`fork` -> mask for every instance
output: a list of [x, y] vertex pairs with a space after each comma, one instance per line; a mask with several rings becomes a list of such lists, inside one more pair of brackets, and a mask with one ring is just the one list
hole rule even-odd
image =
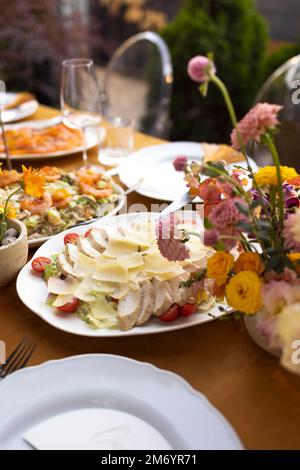
[[36, 344], [24, 337], [23, 339], [14, 350], [7, 359], [5, 364], [0, 367], [0, 379], [3, 379], [9, 374], [25, 367], [32, 355], [36, 347]]

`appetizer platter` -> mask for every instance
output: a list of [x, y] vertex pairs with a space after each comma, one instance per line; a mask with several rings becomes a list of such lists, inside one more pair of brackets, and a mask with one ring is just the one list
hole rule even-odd
[[[24, 267], [17, 280], [17, 291], [20, 298], [26, 306], [50, 324], [57, 328], [70, 333], [94, 337], [136, 335], [164, 332], [184, 328], [206, 322], [224, 314], [224, 309], [217, 305], [208, 290], [200, 298], [195, 287], [191, 287], [188, 282], [192, 274], [204, 265], [210, 250], [205, 247], [199, 237], [191, 237], [189, 242], [190, 258], [188, 262], [171, 262], [162, 257], [158, 249], [154, 234], [155, 214], [141, 213], [132, 213], [104, 219], [95, 223], [88, 229], [84, 227], [77, 227], [54, 237], [39, 248], [33, 260]], [[201, 220], [192, 220], [196, 213], [185, 211], [182, 223], [183, 228], [202, 224]]]
[[25, 118], [30, 116], [36, 112], [38, 108], [39, 104], [35, 97], [31, 94], [27, 92], [21, 92], [17, 93], [9, 92], [6, 93], [0, 92], [0, 101], [3, 107], [3, 121], [6, 123], [17, 121]]
[[[5, 127], [6, 136], [11, 158], [16, 160], [33, 159], [40, 159], [52, 157], [59, 157], [83, 151], [82, 134], [78, 129], [70, 128], [63, 124], [60, 116], [55, 118], [44, 120], [35, 120], [22, 123], [7, 125]], [[105, 137], [104, 129], [91, 127], [86, 129], [85, 133], [86, 137], [86, 147], [89, 149], [101, 143]], [[2, 134], [0, 134], [0, 160], [5, 158]]]
[[[124, 163], [122, 163], [118, 169], [120, 181], [129, 188], [142, 178], [144, 180], [137, 190], [138, 193], [147, 197], [164, 201], [172, 202], [186, 191], [186, 185], [181, 174], [176, 171], [173, 166], [173, 161], [179, 156], [185, 156], [190, 161], [202, 162], [203, 161], [216, 161], [225, 160], [229, 165], [238, 163], [241, 167], [246, 165], [243, 155], [227, 145], [222, 145], [191, 142], [174, 142], [145, 147], [133, 153], [128, 157], [124, 158]], [[254, 169], [257, 168], [255, 162], [249, 158]]]
[[[14, 194], [10, 200], [10, 211], [13, 216], [20, 220], [26, 225], [28, 236], [29, 246], [38, 246], [52, 236], [80, 223], [87, 223], [91, 220], [108, 215], [113, 215], [117, 213], [125, 202], [124, 193], [121, 187], [115, 184], [111, 178], [104, 175], [99, 167], [82, 168], [69, 172], [64, 171], [54, 166], [44, 166], [40, 170], [46, 181], [46, 191], [41, 199], [29, 197], [23, 191]], [[6, 199], [18, 186], [22, 174], [15, 170], [3, 170], [0, 175], [0, 206], [3, 206]]]

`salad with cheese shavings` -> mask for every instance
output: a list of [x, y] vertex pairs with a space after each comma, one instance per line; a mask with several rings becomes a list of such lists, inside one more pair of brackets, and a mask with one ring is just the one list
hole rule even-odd
[[[44, 175], [46, 182], [46, 189], [41, 199], [30, 197], [21, 191], [15, 194], [10, 200], [10, 206], [16, 217], [24, 222], [26, 226], [29, 240], [34, 240], [59, 233], [79, 223], [106, 215], [114, 209], [119, 197], [113, 180], [94, 168], [82, 168], [73, 171], [67, 172], [53, 166], [45, 166], [39, 170]], [[22, 174], [14, 170], [4, 170], [0, 175], [0, 208], [3, 204], [8, 195], [12, 193], [22, 178]]]
[[205, 289], [202, 282], [189, 283], [190, 278], [205, 266], [206, 259], [210, 254], [210, 249], [204, 246], [200, 238], [191, 236], [187, 244], [191, 253], [188, 262], [172, 262], [163, 257], [159, 251], [155, 237], [154, 222], [150, 221], [143, 223], [132, 222], [128, 228], [120, 227], [91, 228], [83, 235], [75, 232], [66, 234], [64, 238], [65, 249], [51, 258], [39, 257], [32, 260], [32, 269], [42, 275], [47, 285], [49, 296], [45, 301], [55, 309], [54, 313], [74, 314], [93, 328], [119, 328], [125, 331], [142, 325], [155, 318], [168, 323], [174, 321], [179, 317], [183, 317], [203, 312], [212, 306], [214, 299]]

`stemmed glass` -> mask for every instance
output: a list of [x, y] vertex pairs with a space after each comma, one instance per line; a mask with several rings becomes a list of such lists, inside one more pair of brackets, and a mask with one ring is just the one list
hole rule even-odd
[[87, 145], [86, 132], [87, 128], [93, 126], [98, 127], [100, 122], [101, 105], [99, 85], [98, 84], [93, 61], [89, 59], [69, 59], [62, 62], [62, 67], [61, 91], [60, 95], [62, 116], [65, 124], [74, 128], [80, 129], [82, 133], [83, 143], [83, 161], [86, 166], [88, 159], [87, 152]]

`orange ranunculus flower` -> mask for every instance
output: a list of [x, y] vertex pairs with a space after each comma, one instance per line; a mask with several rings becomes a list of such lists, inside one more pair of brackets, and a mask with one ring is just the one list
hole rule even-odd
[[234, 257], [229, 253], [223, 251], [219, 251], [209, 258], [207, 262], [207, 277], [215, 280], [216, 284], [220, 286], [226, 283], [229, 274], [234, 264]]
[[300, 253], [291, 253], [287, 255], [289, 259], [293, 264], [294, 265], [297, 272], [298, 273], [300, 274]]
[[23, 189], [26, 194], [35, 198], [41, 198], [45, 191], [45, 178], [43, 174], [39, 170], [33, 169], [30, 166], [28, 169], [22, 164], [23, 176]]
[[263, 272], [265, 268], [262, 262], [260, 257], [257, 253], [251, 252], [244, 252], [239, 255], [239, 258], [235, 261], [234, 266], [234, 271], [237, 273], [241, 271], [251, 271], [256, 272], [260, 276]]
[[288, 183], [296, 187], [296, 188], [300, 188], [300, 175], [297, 176], [293, 178], [289, 178], [287, 181], [287, 183]]

